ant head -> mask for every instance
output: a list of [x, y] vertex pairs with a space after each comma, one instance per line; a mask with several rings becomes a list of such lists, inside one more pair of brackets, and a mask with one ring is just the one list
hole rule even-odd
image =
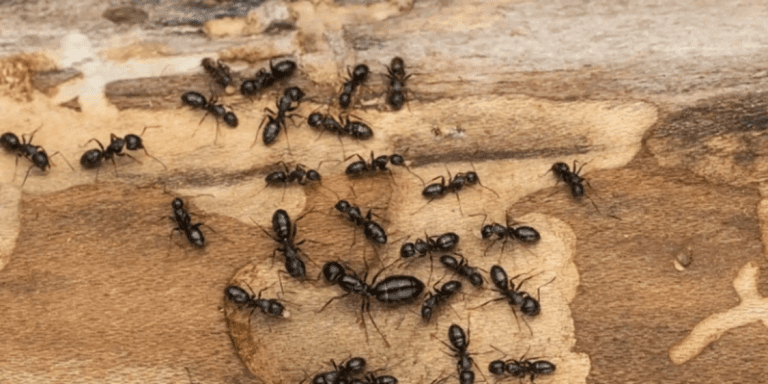
[[394, 154], [390, 156], [390, 161], [392, 165], [401, 166], [405, 165], [405, 161], [403, 157], [402, 156], [397, 154]]
[[132, 134], [129, 134], [124, 137], [125, 143], [126, 148], [129, 150], [135, 150], [142, 149], [144, 148], [142, 140], [140, 136]]
[[321, 180], [321, 176], [318, 171], [314, 170], [309, 170], [306, 175], [307, 179], [313, 181], [317, 181]]
[[223, 114], [223, 121], [229, 126], [233, 128], [237, 127], [239, 123], [237, 116], [236, 116], [233, 112], [229, 111]]
[[535, 299], [529, 296], [526, 296], [523, 301], [522, 305], [520, 307], [521, 312], [526, 315], [531, 316], [537, 316], [540, 312], [540, 303]]
[[503, 375], [505, 372], [506, 365], [505, 364], [502, 360], [495, 360], [490, 363], [488, 368], [490, 373], [496, 375]]
[[314, 128], [319, 127], [323, 122], [323, 118], [324, 118], [323, 114], [316, 112], [314, 112], [309, 115], [307, 122], [308, 124], [309, 125]]
[[344, 268], [340, 263], [336, 262], [327, 262], [323, 267], [323, 274], [326, 280], [330, 283], [336, 283], [342, 277], [346, 274]]
[[0, 145], [7, 151], [11, 152], [17, 149], [22, 145], [18, 137], [14, 133], [10, 132], [5, 132], [0, 138]]
[[479, 178], [476, 172], [472, 171], [468, 172], [467, 172], [465, 176], [467, 183], [471, 185], [477, 183], [479, 180]]
[[254, 80], [247, 80], [242, 83], [240, 88], [241, 94], [248, 96], [258, 92], [259, 89]]
[[172, 202], [172, 207], [174, 210], [181, 209], [184, 207], [184, 203], [182, 199], [180, 198], [175, 198]]
[[391, 71], [394, 73], [399, 74], [404, 73], [404, 62], [402, 58], [398, 57], [394, 57], [391, 61], [390, 66]]
[[287, 88], [284, 93], [284, 95], [288, 96], [292, 101], [297, 102], [301, 100], [305, 95], [305, 93], [298, 87], [294, 86], [294, 87]]
[[335, 208], [338, 210], [342, 212], [346, 212], [351, 206], [351, 205], [348, 201], [344, 200], [340, 200], [336, 203]]
[[481, 230], [481, 236], [483, 239], [487, 239], [494, 235], [495, 231], [494, 230], [494, 226], [491, 224], [487, 224], [489, 225], [484, 225]]
[[32, 155], [31, 159], [35, 166], [44, 171], [45, 169], [50, 167], [49, 159], [45, 151], [41, 148]]

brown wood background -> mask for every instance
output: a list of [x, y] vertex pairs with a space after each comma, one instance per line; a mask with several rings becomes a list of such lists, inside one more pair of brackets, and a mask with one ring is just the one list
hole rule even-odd
[[[493, 346], [516, 358], [525, 353], [557, 363], [556, 374], [537, 378], [540, 383], [625, 383], [760, 382], [766, 377], [768, 332], [759, 322], [736, 328], [723, 324], [724, 335], [678, 366], [670, 358], [670, 348], [681, 343], [702, 320], [739, 304], [733, 280], [745, 264], [766, 269], [763, 245], [766, 135], [766, 2], [612, 2], [602, 1], [512, 2], [425, 1], [359, 2], [112, 2], [44, 1], [2, 3], [0, 102], [5, 132], [28, 133], [40, 126], [34, 142], [63, 155], [76, 168], [73, 173], [58, 155], [47, 175], [33, 170], [23, 188], [19, 187], [29, 162], [6, 155], [0, 174], [0, 382], [294, 383], [329, 368], [328, 361], [363, 355], [371, 367], [397, 376], [403, 382], [430, 383], [439, 378], [456, 381], [454, 363], [441, 343], [451, 322], [471, 330], [471, 349], [488, 382], [487, 363], [502, 356]], [[388, 349], [368, 321], [368, 338], [359, 324], [359, 301], [348, 297], [316, 313], [339, 289], [318, 281], [276, 283], [280, 262], [270, 261], [275, 244], [250, 221], [267, 227], [274, 210], [284, 207], [294, 218], [314, 208], [298, 225], [311, 278], [318, 278], [323, 262], [342, 259], [361, 272], [364, 258], [378, 271], [372, 247], [331, 209], [338, 195], [382, 215], [391, 243], [376, 250], [386, 265], [395, 261], [404, 238], [452, 230], [461, 236], [459, 251], [484, 270], [500, 262], [510, 274], [538, 274], [523, 286], [530, 292], [555, 277], [541, 292], [542, 314], [519, 329], [508, 306], [500, 301], [475, 310], [495, 293], [467, 286], [430, 325], [420, 322], [418, 304], [393, 310], [372, 304], [372, 314], [392, 347]], [[374, 127], [375, 139], [365, 142], [340, 141], [304, 126], [289, 125], [290, 152], [284, 132], [273, 146], [251, 145], [263, 112], [286, 84], [298, 84], [309, 96], [298, 112], [305, 116], [334, 99], [348, 65], [366, 62], [374, 72], [353, 112]], [[290, 57], [300, 63], [297, 76], [252, 101], [231, 93], [222, 99], [241, 119], [237, 130], [222, 126], [215, 146], [213, 118], [197, 125], [203, 113], [180, 107], [179, 95], [192, 89], [206, 94], [213, 86], [198, 67], [201, 57], [219, 55], [243, 78], [275, 58]], [[350, 182], [343, 174], [343, 154], [403, 153], [423, 179], [476, 169], [484, 185], [500, 194], [475, 186], [454, 195], [424, 205], [421, 182], [400, 168], [388, 176]], [[110, 164], [98, 176], [76, 164], [91, 137], [107, 142], [110, 134], [140, 133], [144, 125], [160, 125], [143, 135], [147, 147], [169, 170], [142, 154], [118, 161], [118, 176]], [[223, 301], [223, 288], [241, 282], [285, 301], [292, 317], [281, 321], [237, 312]], [[481, 215], [503, 223], [505, 214], [542, 232], [542, 242], [532, 248], [509, 243], [503, 255], [480, 238]], [[170, 200], [182, 195], [196, 218], [210, 226], [205, 250], [192, 249], [179, 235], [168, 241]], [[279, 160], [321, 168], [323, 188], [263, 189], [263, 178]], [[385, 65], [398, 54], [413, 73], [409, 108], [393, 113], [384, 105]], [[584, 161], [592, 199], [576, 202], [547, 170], [555, 161]], [[385, 274], [407, 271], [431, 282], [449, 278], [438, 263], [431, 274], [428, 259], [394, 265]]]

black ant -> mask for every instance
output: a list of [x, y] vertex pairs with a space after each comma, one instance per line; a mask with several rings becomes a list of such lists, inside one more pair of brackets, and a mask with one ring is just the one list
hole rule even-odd
[[[453, 357], [457, 358], [457, 369], [459, 376], [459, 380], [460, 384], [473, 384], [475, 376], [471, 369], [474, 364], [477, 367], [470, 355], [468, 351], [469, 342], [469, 335], [464, 333], [464, 330], [459, 326], [453, 323], [448, 330], [448, 337], [450, 345], [441, 340], [438, 340], [445, 345], [453, 352]], [[433, 339], [436, 336], [432, 335]]]
[[271, 316], [287, 318], [290, 317], [290, 314], [281, 303], [274, 299], [262, 299], [261, 294], [263, 290], [258, 293], [258, 297], [255, 297], [238, 286], [228, 286], [225, 290], [225, 295], [228, 300], [238, 306], [238, 308], [250, 308], [252, 313], [255, 309], [260, 309], [263, 313]]
[[[502, 247], [502, 254], [507, 241], [507, 240], [514, 239], [522, 243], [529, 244], [537, 244], [541, 237], [538, 231], [532, 227], [526, 226], [513, 227], [507, 218], [506, 226], [495, 222], [487, 225], [482, 225], [481, 230], [481, 237], [485, 240], [495, 237], [490, 245], [485, 249], [484, 256], [488, 251], [498, 240], [504, 240]], [[484, 222], [487, 217], [482, 221]]]
[[444, 255], [440, 258], [440, 262], [447, 268], [454, 271], [457, 274], [467, 279], [474, 287], [481, 287], [484, 281], [482, 275], [476, 271], [473, 267], [469, 266], [466, 260], [462, 257], [460, 262], [454, 257], [450, 255]]
[[566, 163], [559, 162], [554, 164], [553, 165], [548, 172], [551, 171], [558, 179], [558, 184], [561, 180], [570, 187], [572, 195], [577, 200], [584, 196], [589, 198], [596, 210], [600, 212], [599, 208], [589, 196], [585, 194], [585, 189], [583, 183], [590, 184], [587, 180], [579, 175], [581, 171], [587, 163], [583, 163], [577, 170], [576, 164], [578, 163], [574, 159], [573, 166], [573, 173]]
[[321, 130], [321, 134], [327, 131], [335, 134], [339, 136], [349, 136], [358, 140], [366, 140], [373, 137], [373, 131], [368, 125], [360, 121], [354, 121], [347, 117], [346, 119], [340, 114], [338, 123], [332, 116], [328, 114], [324, 115], [318, 112], [314, 112], [308, 116], [307, 124], [313, 128]]
[[428, 293], [428, 297], [422, 305], [421, 314], [422, 318], [426, 322], [430, 321], [433, 312], [441, 303], [445, 302], [457, 292], [461, 289], [462, 285], [460, 281], [451, 280], [442, 285], [440, 289], [433, 287], [435, 289], [435, 293]]
[[[366, 283], [368, 272], [364, 273], [362, 280], [354, 273], [348, 274], [339, 262], [327, 262], [323, 268], [323, 274], [328, 282], [339, 285], [346, 293], [332, 298], [321, 308], [319, 312], [325, 309], [332, 301], [346, 297], [353, 293], [362, 297], [361, 310], [361, 318], [366, 313], [388, 348], [390, 345], [376, 324], [370, 312], [370, 299], [374, 298], [381, 303], [396, 306], [410, 303], [416, 300], [423, 291], [425, 287], [424, 283], [414, 276], [402, 275], [396, 275], [388, 276], [376, 284], [378, 276], [385, 268], [381, 269], [373, 278], [370, 284]], [[363, 325], [365, 329], [365, 321], [363, 317]]]
[[377, 223], [372, 220], [372, 213], [370, 209], [364, 218], [358, 206], [351, 205], [347, 200], [339, 200], [334, 208], [346, 215], [345, 218], [359, 227], [363, 228], [366, 238], [380, 244], [387, 244], [387, 236], [385, 230]]
[[85, 143], [87, 144], [94, 140], [99, 145], [100, 149], [92, 149], [85, 152], [80, 159], [80, 163], [83, 168], [90, 169], [98, 168], [96, 178], [98, 178], [98, 171], [105, 160], [111, 160], [115, 168], [115, 173], [117, 176], [117, 168], [115, 160], [115, 156], [126, 156], [139, 163], [141, 162], [129, 154], [121, 152], [124, 147], [128, 150], [134, 150], [143, 149], [146, 155], [158, 162], [166, 169], [167, 169], [164, 163], [149, 154], [143, 144], [141, 137], [149, 126], [146, 126], [141, 135], [129, 134], [123, 138], [119, 137], [114, 134], [110, 134], [110, 144], [105, 149], [100, 141], [94, 138]]
[[337, 384], [344, 383], [342, 384], [350, 383], [353, 376], [362, 372], [366, 366], [366, 362], [364, 358], [360, 357], [354, 357], [338, 365], [332, 360], [330, 360], [335, 370], [317, 374], [312, 381], [313, 384]]
[[225, 88], [231, 84], [232, 80], [230, 69], [226, 64], [224, 64], [219, 60], [215, 60], [211, 58], [204, 58], [201, 63], [202, 66], [207, 73], [220, 85]]
[[205, 238], [202, 231], [198, 228], [204, 224], [202, 223], [191, 224], [191, 217], [184, 207], [184, 201], [180, 198], [175, 198], [172, 202], [172, 207], [174, 216], [169, 218], [175, 222], [177, 226], [171, 233], [169, 240], [176, 231], [183, 232], [186, 236], [189, 242], [200, 249], [205, 246]]
[[525, 359], [525, 355], [518, 360], [506, 360], [508, 361], [498, 360], [492, 361], [489, 365], [489, 373], [496, 375], [503, 375], [507, 373], [514, 377], [524, 379], [529, 373], [531, 382], [533, 383], [536, 376], [539, 375], [552, 374], [556, 369], [556, 365], [546, 360]]
[[368, 66], [364, 64], [360, 64], [355, 67], [351, 73], [347, 70], [350, 77], [343, 85], [341, 94], [339, 97], [339, 103], [341, 107], [345, 109], [348, 108], [351, 102], [351, 97], [356, 88], [363, 83], [367, 79], [369, 72]]
[[304, 240], [294, 244], [297, 228], [296, 223], [312, 211], [310, 211], [299, 217], [292, 225], [288, 214], [284, 209], [279, 209], [274, 212], [272, 219], [272, 225], [275, 235], [269, 233], [254, 221], [255, 224], [268, 236], [283, 246], [274, 250], [282, 252], [285, 260], [285, 267], [288, 274], [295, 279], [302, 280], [306, 277], [306, 268], [304, 262], [298, 257], [301, 251], [298, 247], [306, 241]]
[[[280, 132], [281, 128], [286, 128], [285, 118], [288, 117], [287, 113], [297, 109], [301, 100], [305, 95], [303, 91], [297, 87], [290, 87], [285, 90], [283, 95], [276, 102], [277, 113], [265, 107], [265, 111], [269, 113], [262, 121], [257, 132], [256, 138], [251, 147], [256, 143], [258, 137], [258, 133], [264, 126], [263, 140], [265, 145], [269, 145], [273, 143]], [[263, 122], [267, 122], [266, 127]], [[295, 101], [296, 105], [292, 106]]]
[[[492, 302], [507, 299], [509, 306], [518, 307], [521, 313], [526, 316], [535, 317], [540, 313], [541, 309], [539, 301], [526, 292], [520, 290], [523, 283], [534, 276], [523, 279], [516, 287], [513, 280], [520, 275], [516, 275], [509, 280], [504, 269], [500, 265], [495, 265], [491, 267], [490, 278], [496, 289], [503, 297], [491, 300], [479, 306], [478, 308]], [[539, 287], [537, 293], [537, 297], [540, 296], [540, 291], [541, 287]], [[554, 279], [542, 286], [542, 287], [554, 281]]]
[[216, 133], [214, 143], [217, 141], [219, 131], [218, 118], [221, 118], [229, 126], [233, 128], [237, 127], [239, 123], [237, 116], [232, 111], [228, 111], [222, 104], [216, 104], [217, 99], [213, 96], [209, 102], [201, 93], [190, 91], [182, 95], [181, 99], [184, 104], [196, 109], [201, 109], [206, 111], [206, 112], [199, 124], [201, 124], [210, 112], [216, 119]]
[[439, 176], [431, 180], [441, 179], [441, 183], [435, 183], [428, 185], [423, 189], [422, 194], [425, 197], [430, 199], [427, 204], [428, 204], [438, 197], [443, 196], [448, 193], [455, 193], [461, 210], [461, 204], [458, 192], [465, 186], [470, 186], [475, 184], [479, 184], [482, 187], [491, 191], [498, 197], [500, 197], [495, 191], [485, 186], [480, 182], [478, 174], [475, 171], [471, 171], [466, 173], [458, 173], [454, 176], [451, 176], [450, 171], [448, 171], [449, 181], [447, 184], [444, 176]]
[[[29, 168], [21, 185], [23, 187], [32, 168], [36, 167], [44, 172], [53, 164], [49, 159], [57, 154], [61, 155], [58, 151], [54, 153], [49, 157], [42, 146], [31, 145], [32, 139], [39, 128], [30, 134], [28, 141], [23, 133], [21, 141], [13, 132], [7, 132], [0, 136], [0, 144], [6, 151], [17, 155], [16, 162], [16, 166], [18, 163], [18, 157], [24, 157], [33, 163]], [[69, 166], [74, 170], [64, 156], [63, 157]]]
[[270, 72], [268, 72], [262, 68], [256, 73], [254, 78], [244, 81], [241, 85], [241, 93], [245, 96], [250, 96], [272, 85], [278, 80], [288, 77], [293, 74], [297, 67], [296, 62], [289, 60], [285, 60], [273, 65], [271, 59], [269, 63]]
[[383, 155], [374, 158], [373, 150], [371, 152], [371, 159], [370, 163], [366, 162], [364, 158], [358, 154], [354, 154], [346, 158], [345, 161], [355, 156], [360, 160], [358, 160], [349, 164], [345, 172], [349, 177], [360, 177], [374, 174], [378, 172], [388, 171], [394, 182], [394, 177], [390, 169], [387, 167], [388, 163], [394, 166], [400, 166], [404, 167], [412, 174], [424, 182], [419, 176], [410, 171], [402, 155], [397, 154], [393, 154], [389, 156]]
[[400, 251], [400, 256], [405, 259], [417, 256], [421, 257], [425, 256], [429, 253], [436, 252], [446, 252], [451, 251], [455, 248], [459, 241], [459, 236], [455, 233], [449, 232], [438, 236], [429, 236], [425, 235], [426, 240], [418, 239], [413, 243], [404, 243]]
[[283, 170], [279, 170], [271, 172], [265, 177], [266, 184], [265, 188], [272, 186], [283, 186], [283, 197], [284, 199], [285, 189], [290, 184], [295, 182], [302, 186], [321, 181], [321, 175], [317, 170], [311, 169], [306, 169], [306, 166], [298, 163], [292, 171], [282, 160], [276, 164], [283, 166]]
[[400, 110], [405, 102], [405, 82], [412, 74], [405, 76], [405, 67], [403, 59], [399, 57], [392, 58], [392, 60], [388, 68], [388, 74], [387, 76], [390, 81], [390, 87], [387, 98], [387, 103], [395, 110]]

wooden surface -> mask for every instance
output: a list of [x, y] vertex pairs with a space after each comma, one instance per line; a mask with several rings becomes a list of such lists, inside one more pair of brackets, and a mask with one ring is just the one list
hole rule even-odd
[[[455, 379], [455, 361], [445, 353], [446, 330], [452, 322], [472, 331], [470, 348], [488, 383], [487, 363], [503, 355], [539, 357], [557, 364], [556, 374], [536, 378], [539, 383], [761, 382], [768, 372], [765, 287], [765, 190], [766, 68], [766, 2], [703, 2], [685, 6], [670, 2], [605, 2], [503, 3], [438, 1], [347, 3], [312, 2], [108, 3], [74, 0], [66, 2], [3, 3], [4, 27], [0, 40], [0, 100], [5, 132], [28, 133], [40, 127], [33, 142], [62, 155], [76, 168], [72, 172], [59, 155], [47, 175], [33, 170], [21, 189], [28, 162], [6, 155], [0, 174], [0, 314], [0, 382], [294, 383], [330, 368], [329, 361], [361, 355], [375, 368], [413, 384]], [[542, 314], [519, 327], [508, 305], [498, 301], [473, 310], [497, 295], [468, 286], [429, 325], [420, 321], [418, 304], [394, 309], [372, 304], [371, 312], [390, 345], [388, 349], [367, 318], [367, 336], [360, 324], [359, 300], [350, 297], [318, 310], [341, 291], [318, 278], [324, 262], [341, 259], [361, 273], [366, 259], [372, 274], [396, 261], [402, 242], [451, 230], [461, 236], [459, 252], [485, 271], [498, 262], [512, 275], [536, 275], [522, 287], [529, 292], [556, 278], [541, 289]], [[334, 99], [347, 66], [364, 61], [374, 72], [353, 113], [375, 129], [375, 138], [366, 142], [343, 141], [289, 124], [290, 150], [284, 132], [272, 147], [251, 146], [265, 107], [272, 107], [280, 86], [251, 101], [232, 93], [222, 98], [241, 118], [237, 130], [221, 126], [216, 144], [212, 117], [197, 126], [203, 113], [180, 107], [179, 95], [192, 89], [207, 94], [212, 85], [198, 68], [201, 57], [219, 55], [241, 76], [251, 75], [271, 58], [290, 57], [300, 63], [296, 76], [284, 84], [298, 84], [309, 96], [297, 112], [305, 116]], [[460, 192], [461, 204], [451, 195], [428, 204], [420, 195], [421, 182], [402, 168], [376, 178], [351, 182], [343, 175], [345, 155], [371, 153], [404, 153], [414, 172], [424, 179], [475, 169], [488, 190], [475, 185]], [[275, 245], [251, 220], [266, 228], [278, 207], [295, 217], [314, 209], [298, 225], [311, 281], [277, 278], [282, 263], [271, 258]], [[160, 125], [143, 135], [146, 146], [168, 169], [139, 152], [140, 163], [118, 158], [117, 177], [110, 163], [96, 177], [77, 163], [89, 139], [140, 132], [145, 125]], [[222, 300], [227, 284], [243, 284], [284, 301], [292, 316], [283, 320], [237, 311]], [[340, 197], [379, 214], [391, 241], [375, 250], [331, 208]], [[538, 228], [543, 238], [536, 246], [487, 246], [478, 233], [484, 218], [503, 223], [506, 211], [511, 219]], [[280, 161], [316, 167], [322, 160], [323, 187], [263, 189], [263, 177]], [[395, 54], [403, 57], [411, 73], [409, 107], [394, 113], [384, 105], [384, 67]], [[182, 195], [196, 219], [206, 223], [207, 248], [196, 250], [177, 234], [170, 242], [170, 201]], [[575, 201], [547, 170], [555, 161], [588, 162], [584, 170], [597, 211], [589, 200]], [[392, 264], [383, 274], [414, 273], [430, 285], [451, 276], [426, 259]]]

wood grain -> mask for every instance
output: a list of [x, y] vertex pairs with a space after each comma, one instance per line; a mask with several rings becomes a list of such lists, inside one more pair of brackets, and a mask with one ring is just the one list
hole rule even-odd
[[[730, 330], [689, 361], [675, 366], [667, 352], [705, 319], [739, 303], [732, 283], [744, 265], [765, 269], [764, 136], [766, 125], [765, 2], [675, 4], [670, 2], [600, 2], [502, 3], [442, 1], [306, 2], [146, 2], [126, 4], [76, 0], [65, 2], [3, 3], [4, 24], [0, 52], [9, 56], [0, 61], [0, 105], [6, 130], [22, 134], [38, 129], [33, 142], [46, 148], [56, 165], [44, 174], [35, 169], [21, 188], [28, 161], [7, 155], [0, 173], [0, 302], [1, 310], [0, 382], [74, 382], [269, 383], [298, 382], [352, 355], [366, 356], [370, 367], [399, 377], [402, 382], [432, 383], [436, 379], [455, 380], [455, 363], [441, 343], [451, 322], [471, 330], [471, 352], [486, 377], [488, 361], [502, 357], [536, 356], [557, 363], [556, 374], [535, 378], [543, 383], [686, 382], [760, 383], [766, 372], [766, 329], [760, 322]], [[498, 262], [512, 275], [535, 276], [522, 287], [533, 294], [541, 287], [542, 315], [520, 324], [503, 301], [480, 306], [497, 294], [468, 286], [430, 325], [420, 322], [417, 304], [398, 309], [372, 305], [371, 312], [391, 346], [387, 349], [366, 315], [367, 332], [361, 327], [359, 301], [350, 296], [316, 312], [340, 291], [318, 278], [324, 261], [343, 259], [357, 272], [412, 273], [432, 285], [451, 276], [425, 258], [406, 265], [397, 260], [403, 240], [451, 230], [461, 235], [459, 252], [485, 271]], [[329, 110], [348, 66], [363, 61], [373, 69], [372, 79], [359, 93], [354, 114], [375, 128], [375, 139], [365, 142], [341, 141], [292, 123], [271, 148], [254, 141], [263, 113], [285, 86], [297, 84], [309, 94], [298, 114]], [[300, 63], [296, 77], [251, 100], [226, 90], [219, 96], [241, 118], [238, 129], [217, 128], [212, 118], [180, 105], [179, 95], [192, 89], [206, 94], [213, 86], [198, 68], [201, 57], [219, 55], [241, 79], [268, 65], [270, 59], [289, 57]], [[343, 176], [346, 155], [404, 153], [413, 172], [426, 180], [476, 169], [483, 184], [429, 203], [419, 195], [423, 183], [400, 167], [376, 178], [352, 181]], [[266, 228], [275, 209], [284, 208], [295, 218], [311, 211], [297, 225], [307, 257], [310, 281], [277, 280], [282, 261], [272, 256], [276, 244], [253, 223]], [[82, 170], [76, 162], [94, 137], [106, 144], [110, 134], [140, 133], [145, 125], [160, 125], [144, 133], [146, 148], [169, 169], [141, 153], [95, 172]], [[236, 310], [222, 299], [227, 284], [246, 285], [285, 302], [292, 316], [284, 321]], [[389, 244], [375, 249], [331, 208], [340, 197], [374, 210], [389, 233]], [[542, 242], [530, 248], [514, 243], [489, 248], [478, 234], [485, 213], [488, 221], [516, 220], [540, 230]], [[170, 200], [181, 195], [205, 227], [209, 246], [193, 250], [178, 233], [170, 241]], [[323, 175], [322, 187], [264, 189], [263, 178], [280, 161], [317, 167]], [[384, 104], [386, 63], [396, 55], [404, 57], [410, 72], [408, 108], [394, 113]], [[590, 199], [574, 200], [547, 170], [555, 161], [584, 161]], [[690, 261], [686, 268], [675, 264], [683, 253]], [[76, 98], [80, 110], [63, 104]]]

